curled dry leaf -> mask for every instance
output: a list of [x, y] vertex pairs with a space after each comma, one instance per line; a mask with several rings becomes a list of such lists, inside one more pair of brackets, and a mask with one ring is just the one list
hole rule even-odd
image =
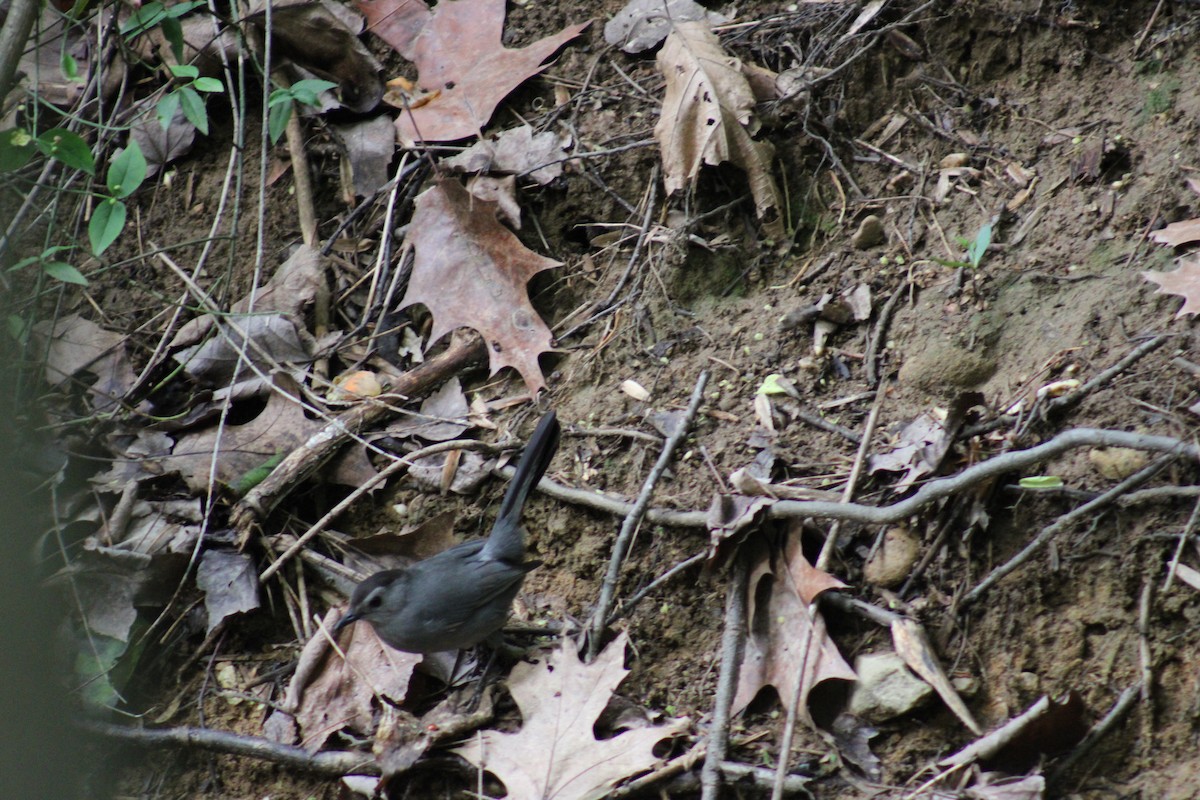
[[756, 100], [738, 59], [726, 53], [706, 22], [678, 22], [657, 57], [658, 68], [667, 81], [661, 116], [655, 128], [663, 159], [666, 191], [673, 193], [692, 186], [702, 163], [711, 165], [732, 162], [746, 171], [758, 216], [772, 236], [783, 233], [778, 211], [782, 206], [781, 195], [770, 170], [775, 149], [768, 143], [752, 139], [757, 129], [751, 114]]
[[604, 38], [607, 43], [632, 54], [640, 53], [657, 45], [670, 33], [673, 24], [685, 21], [707, 20], [713, 24], [720, 24], [729, 20], [722, 15], [708, 10], [692, 0], [631, 0], [604, 26]]
[[508, 685], [524, 721], [516, 734], [487, 730], [454, 751], [473, 764], [494, 774], [504, 783], [509, 797], [578, 800], [606, 797], [619, 782], [654, 767], [660, 761], [651, 751], [658, 742], [685, 730], [688, 719], [675, 719], [664, 725], [630, 730], [598, 741], [594, 728], [615, 690], [630, 671], [623, 666], [628, 635], [622, 634], [604, 649], [590, 665], [582, 663], [568, 638], [542, 663], [521, 663], [514, 668]]
[[552, 334], [530, 303], [526, 285], [535, 274], [562, 264], [532, 252], [496, 220], [496, 205], [471, 197], [460, 183], [442, 180], [418, 198], [411, 224], [414, 261], [412, 277], [401, 308], [420, 303], [426, 306], [434, 318], [429, 341], [435, 341], [460, 326], [477, 330], [487, 342], [492, 374], [507, 366], [518, 371], [533, 394], [546, 386], [537, 357], [551, 349]]

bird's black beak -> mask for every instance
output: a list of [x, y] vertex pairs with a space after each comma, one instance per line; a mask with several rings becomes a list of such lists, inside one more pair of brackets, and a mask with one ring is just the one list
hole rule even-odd
[[360, 618], [359, 614], [349, 611], [336, 622], [331, 631], [336, 635], [340, 633], [345, 628]]

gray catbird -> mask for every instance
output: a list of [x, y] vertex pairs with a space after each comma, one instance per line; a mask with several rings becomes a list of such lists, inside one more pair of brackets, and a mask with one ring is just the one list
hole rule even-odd
[[523, 506], [547, 468], [558, 447], [560, 427], [552, 410], [542, 418], [526, 447], [500, 507], [500, 511], [488, 538], [461, 543], [407, 568], [382, 571], [367, 578], [354, 589], [347, 612], [334, 627], [335, 633], [358, 619], [370, 622], [381, 640], [398, 650], [415, 653], [427, 653], [468, 648], [497, 635], [509, 615], [510, 607], [527, 573], [541, 562], [525, 562], [524, 534], [519, 524]]

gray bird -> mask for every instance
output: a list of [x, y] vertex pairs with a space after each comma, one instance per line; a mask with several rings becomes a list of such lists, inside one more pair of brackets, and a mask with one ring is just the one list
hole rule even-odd
[[527, 497], [540, 480], [558, 448], [560, 427], [552, 410], [541, 419], [525, 449], [504, 498], [490, 535], [485, 539], [464, 542], [406, 568], [381, 571], [362, 581], [353, 591], [347, 613], [334, 626], [335, 633], [358, 620], [370, 622], [381, 640], [398, 650], [420, 654], [469, 648], [483, 641], [499, 644], [499, 634], [526, 574], [541, 563], [525, 561], [524, 535], [519, 522]]

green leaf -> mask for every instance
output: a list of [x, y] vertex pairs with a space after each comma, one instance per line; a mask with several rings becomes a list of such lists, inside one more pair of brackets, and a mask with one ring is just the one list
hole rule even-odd
[[84, 172], [90, 175], [95, 175], [95, 164], [90, 149], [84, 140], [78, 135], [65, 129], [55, 128], [42, 133], [36, 140], [38, 148], [47, 155], [60, 161], [67, 166]]
[[1034, 489], [1050, 489], [1063, 487], [1064, 483], [1060, 476], [1030, 476], [1019, 479], [1019, 486], [1023, 488]]
[[294, 100], [292, 95], [287, 89], [275, 89], [269, 94], [268, 103], [269, 108], [275, 108], [279, 106], [291, 104]]
[[140, 186], [145, 179], [147, 171], [147, 162], [136, 140], [131, 138], [126, 146], [117, 157], [112, 160], [107, 176], [108, 187], [113, 197], [119, 198], [127, 197]]
[[203, 135], [207, 135], [209, 131], [205, 104], [199, 94], [189, 87], [183, 87], [176, 92], [180, 98], [180, 103], [185, 116]]
[[9, 335], [15, 340], [22, 343], [25, 341], [29, 330], [23, 318], [15, 314], [9, 314], [6, 319], [6, 325]]
[[123, 35], [137, 35], [144, 32], [158, 23], [166, 14], [162, 3], [157, 0], [152, 0], [134, 11], [126, 21], [121, 24], [120, 31]]
[[196, 66], [188, 64], [174, 64], [169, 66], [172, 75], [179, 78], [196, 79], [199, 75], [199, 70]]
[[111, 197], [101, 202], [94, 211], [88, 227], [89, 240], [94, 255], [99, 256], [118, 238], [126, 222], [127, 210], [125, 204]]
[[171, 19], [179, 18], [192, 10], [206, 5], [205, 0], [191, 0], [188, 2], [180, 3], [167, 10], [166, 16]]
[[169, 43], [177, 61], [184, 61], [184, 50], [183, 52], [184, 40], [182, 25], [178, 20], [176, 15], [168, 13], [168, 16], [163, 19], [160, 26], [164, 37]]
[[88, 285], [88, 281], [79, 270], [69, 264], [59, 261], [43, 262], [43, 271], [51, 277], [66, 283], [84, 286]]
[[288, 91], [296, 101], [308, 105], [317, 105], [319, 93], [335, 88], [339, 85], [330, 81], [315, 79], [305, 79], [295, 82]]
[[279, 105], [272, 108], [269, 117], [269, 133], [272, 144], [277, 143], [284, 132], [293, 110], [293, 105], [289, 97], [289, 102], [285, 105]]
[[60, 58], [60, 68], [64, 77], [68, 80], [74, 82], [83, 82], [79, 74], [77, 60], [68, 52], [64, 50]]
[[8, 130], [0, 131], [0, 172], [9, 172], [19, 169], [29, 162], [35, 151], [33, 138], [24, 128], [14, 128]]
[[166, 95], [160, 100], [156, 106], [156, 115], [163, 130], [167, 130], [170, 126], [174, 118], [176, 111], [181, 103], [177, 93], [171, 92]]
[[972, 267], [978, 268], [982, 260], [984, 255], [991, 243], [993, 226], [990, 222], [981, 227], [975, 239], [967, 249], [967, 253]]
[[192, 87], [196, 90], [201, 92], [218, 93], [223, 91], [224, 87], [221, 81], [217, 79], [209, 77], [199, 77], [192, 83]]

